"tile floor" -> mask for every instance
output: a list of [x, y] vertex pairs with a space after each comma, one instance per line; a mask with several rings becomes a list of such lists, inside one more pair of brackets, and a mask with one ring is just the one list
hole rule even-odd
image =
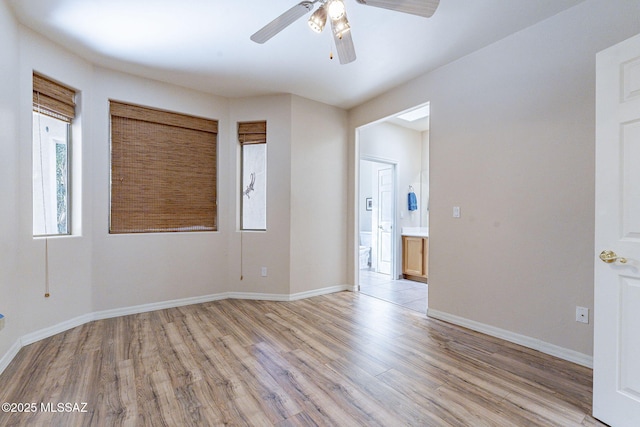
[[393, 280], [390, 275], [386, 275], [367, 270], [360, 270], [360, 291], [364, 294], [378, 298], [426, 314], [428, 298], [427, 291], [428, 285], [424, 283], [401, 279]]

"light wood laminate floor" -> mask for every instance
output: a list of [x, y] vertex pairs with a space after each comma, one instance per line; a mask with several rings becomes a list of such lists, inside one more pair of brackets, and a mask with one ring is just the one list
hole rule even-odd
[[[194, 425], [307, 426], [319, 425], [352, 426], [589, 426], [602, 425], [590, 417], [592, 381], [589, 369], [506, 342], [427, 318], [416, 312], [359, 293], [344, 292], [293, 302], [269, 302], [226, 300], [92, 322], [23, 348], [0, 377], [0, 402], [36, 403], [37, 413], [0, 413], [0, 426], [185, 426]], [[86, 403], [85, 413], [43, 412], [40, 405], [51, 408], [66, 403]]]

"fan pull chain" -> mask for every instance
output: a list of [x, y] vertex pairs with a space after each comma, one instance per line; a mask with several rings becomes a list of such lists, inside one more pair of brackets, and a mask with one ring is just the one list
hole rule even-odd
[[[43, 150], [42, 137], [41, 110], [40, 93], [38, 90], [37, 95], [37, 103], [38, 107], [37, 111], [38, 131], [39, 158], [40, 162], [40, 170], [43, 171]], [[45, 289], [44, 298], [50, 298], [49, 270], [49, 260], [48, 235], [45, 238]], [[48, 233], [47, 228], [47, 213], [45, 200], [44, 181], [43, 176], [40, 180], [43, 202], [44, 232], [46, 236]]]
[[333, 50], [334, 43], [331, 37], [329, 37], [329, 48], [330, 52], [329, 56], [330, 60], [333, 60], [334, 57]]
[[243, 278], [243, 233], [244, 235], [243, 230], [240, 230], [240, 279], [242, 282]]
[[49, 258], [48, 241], [48, 237], [46, 237], [45, 240], [45, 292], [44, 297], [49, 299], [50, 295], [49, 272]]

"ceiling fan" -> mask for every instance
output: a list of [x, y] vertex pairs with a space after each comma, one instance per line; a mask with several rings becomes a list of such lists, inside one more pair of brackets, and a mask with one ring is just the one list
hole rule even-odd
[[[354, 46], [343, 0], [312, 0], [310, 1], [302, 1], [283, 13], [251, 36], [251, 40], [260, 44], [264, 43], [288, 26], [313, 9], [317, 3], [321, 4], [310, 17], [308, 23], [312, 30], [318, 33], [322, 32], [328, 20], [330, 21], [337, 52], [341, 64], [346, 64], [354, 61], [356, 57]], [[355, 0], [361, 4], [426, 17], [432, 17], [439, 4], [440, 0]]]

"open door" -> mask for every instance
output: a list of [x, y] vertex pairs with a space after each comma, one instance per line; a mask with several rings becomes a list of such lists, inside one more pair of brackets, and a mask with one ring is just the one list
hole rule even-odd
[[640, 426], [640, 130], [640, 35], [601, 52], [597, 57], [596, 104], [596, 219], [595, 248], [594, 363], [593, 416], [612, 426], [619, 427]]
[[377, 188], [378, 194], [378, 208], [377, 212], [378, 216], [378, 240], [378, 257], [377, 272], [388, 275], [392, 274], [393, 266], [393, 247], [394, 241], [393, 234], [394, 217], [395, 213], [394, 204], [394, 177], [393, 166], [379, 169], [377, 178], [378, 184]]

